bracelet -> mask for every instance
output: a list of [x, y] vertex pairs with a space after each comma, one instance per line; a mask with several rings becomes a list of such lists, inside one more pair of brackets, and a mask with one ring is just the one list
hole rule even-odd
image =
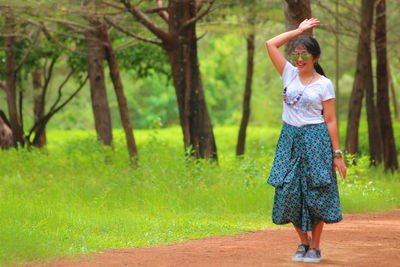
[[336, 149], [333, 153], [333, 157], [336, 158], [342, 158], [342, 156], [343, 152], [339, 149], [337, 151]]

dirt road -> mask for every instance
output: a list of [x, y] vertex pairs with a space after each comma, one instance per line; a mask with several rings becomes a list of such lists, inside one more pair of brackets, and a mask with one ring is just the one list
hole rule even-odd
[[323, 259], [320, 263], [291, 262], [291, 258], [297, 245], [298, 241], [294, 232], [291, 228], [279, 229], [267, 229], [236, 236], [217, 236], [176, 244], [145, 248], [118, 250], [110, 250], [103, 253], [88, 255], [75, 260], [61, 260], [51, 263], [45, 266], [91, 266], [163, 266], [186, 267], [190, 266], [213, 267], [243, 266], [247, 267], [278, 266], [311, 266], [315, 265], [326, 266], [395, 267], [400, 266], [400, 210], [378, 213], [346, 214], [342, 222], [335, 224], [325, 225], [321, 246]]

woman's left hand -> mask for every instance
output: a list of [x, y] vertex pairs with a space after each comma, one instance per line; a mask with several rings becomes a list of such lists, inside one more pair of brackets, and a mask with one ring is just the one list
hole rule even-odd
[[336, 168], [339, 172], [340, 176], [344, 179], [346, 178], [347, 168], [343, 159], [344, 158], [334, 158], [333, 162], [333, 166], [334, 172]]

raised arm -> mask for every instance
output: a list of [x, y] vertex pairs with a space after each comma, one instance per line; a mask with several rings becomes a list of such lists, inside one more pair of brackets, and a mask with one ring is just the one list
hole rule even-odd
[[280, 75], [282, 75], [284, 67], [286, 63], [286, 59], [278, 48], [283, 45], [289, 41], [301, 35], [305, 31], [314, 27], [317, 26], [320, 21], [314, 18], [309, 18], [311, 19], [306, 19], [302, 22], [300, 24], [297, 29], [286, 32], [279, 35], [265, 42], [269, 56], [276, 69], [277, 69]]

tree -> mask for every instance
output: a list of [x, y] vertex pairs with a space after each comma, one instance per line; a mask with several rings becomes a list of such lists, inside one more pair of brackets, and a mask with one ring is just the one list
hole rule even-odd
[[383, 158], [386, 171], [389, 169], [393, 170], [398, 169], [397, 153], [393, 131], [389, 100], [389, 75], [388, 70], [389, 66], [387, 58], [387, 49], [386, 26], [386, 0], [378, 0], [376, 7], [376, 14], [375, 19], [376, 23], [375, 28], [375, 42], [377, 63], [376, 66], [377, 88], [377, 113], [379, 118], [380, 130], [382, 137]]
[[240, 126], [237, 145], [236, 150], [236, 155], [238, 156], [244, 154], [245, 150], [246, 131], [250, 116], [250, 104], [252, 89], [251, 91], [252, 85], [254, 66], [255, 40], [255, 33], [253, 32], [248, 34], [246, 38], [247, 48], [247, 60], [246, 77], [244, 94], [243, 103], [242, 118]]
[[0, 147], [1, 149], [5, 149], [9, 148], [13, 146], [13, 139], [12, 132], [6, 118], [4, 113], [0, 109]]
[[[287, 31], [296, 29], [303, 20], [311, 17], [311, 7], [310, 0], [285, 0], [284, 5], [285, 22]], [[289, 54], [292, 49], [293, 44], [295, 40], [292, 40], [286, 43], [285, 50], [286, 54]], [[312, 36], [312, 29], [310, 29], [301, 35], [308, 36]]]
[[111, 118], [108, 101], [105, 82], [103, 61], [105, 57], [105, 50], [103, 45], [101, 23], [97, 20], [88, 18], [91, 25], [92, 26], [84, 31], [87, 47], [87, 54], [88, 70], [93, 113], [95, 120], [95, 126], [99, 139], [105, 145], [111, 146], [112, 142], [112, 133]]
[[[43, 72], [42, 74], [42, 69], [39, 68], [31, 72], [32, 78], [32, 84], [34, 92], [33, 97], [34, 95], [34, 105], [33, 109], [34, 115], [34, 123], [37, 123], [44, 115], [45, 106], [45, 102], [41, 94], [43, 86], [42, 80]], [[34, 145], [38, 147], [43, 147], [46, 143], [46, 133], [47, 132], [43, 131], [42, 132], [39, 137], [35, 139], [38, 141], [32, 145]], [[36, 130], [35, 135], [37, 135], [37, 131]]]
[[[372, 66], [371, 57], [372, 59], [371, 50], [371, 46], [370, 44], [369, 59], [366, 71], [367, 76], [363, 77], [368, 81], [365, 87], [366, 93], [366, 106], [367, 112], [368, 130], [369, 148], [371, 164], [376, 165], [382, 162], [383, 158], [383, 152], [382, 147], [383, 145], [381, 131], [379, 124], [378, 117], [379, 119], [378, 111], [376, 105], [374, 86], [373, 79]], [[374, 5], [375, 1], [370, 1], [370, 8], [372, 8], [372, 17], [368, 19], [370, 19], [373, 21]], [[369, 41], [371, 43], [371, 36]]]
[[[357, 59], [355, 77], [353, 84], [353, 88], [349, 102], [348, 120], [345, 147], [346, 151], [351, 154], [356, 154], [358, 151], [358, 132], [361, 114], [362, 102], [364, 95], [364, 91], [369, 91], [373, 90], [373, 82], [371, 60], [371, 32], [373, 21], [374, 1], [367, 0], [363, 0], [361, 7], [361, 26], [357, 50]], [[375, 129], [370, 129], [374, 131]]]
[[127, 145], [129, 155], [133, 166], [137, 166], [137, 161], [138, 153], [134, 137], [132, 125], [130, 118], [129, 113], [127, 102], [120, 74], [118, 62], [116, 57], [116, 53], [113, 47], [112, 41], [109, 35], [107, 25], [105, 22], [102, 22], [101, 31], [101, 35], [105, 49], [105, 57], [108, 63], [109, 68], [110, 76], [112, 80], [117, 98], [120, 114], [121, 119], [121, 123], [124, 129]]
[[[123, 27], [108, 19], [109, 23], [124, 33], [137, 39], [159, 45], [165, 50], [168, 56], [171, 67], [172, 77], [176, 93], [180, 117], [180, 121], [183, 133], [185, 151], [190, 150], [190, 154], [196, 158], [204, 158], [217, 159], [217, 150], [210, 117], [208, 112], [204, 95], [197, 53], [197, 47], [196, 22], [208, 14], [215, 0], [187, 0], [183, 1], [177, 0], [168, 0], [168, 6], [164, 6], [161, 0], [157, 1], [157, 7], [143, 11], [127, 0], [120, 0], [124, 7], [112, 2], [104, 1], [106, 3], [119, 9], [123, 8], [128, 12], [149, 31], [159, 39], [157, 40], [141, 37], [134, 33], [130, 32]], [[159, 14], [167, 25], [168, 29], [167, 31], [163, 29], [146, 15], [145, 12]], [[203, 9], [203, 3], [208, 2], [207, 8]]]
[[[123, 86], [119, 73], [119, 68], [115, 51], [113, 47], [112, 40], [109, 34], [107, 25], [101, 17], [108, 12], [102, 10], [103, 7], [99, 1], [84, 1], [82, 6], [70, 6], [70, 13], [74, 15], [68, 19], [52, 18], [53, 21], [73, 32], [78, 41], [83, 38], [85, 45], [86, 56], [84, 60], [87, 65], [87, 71], [89, 76], [92, 107], [94, 115], [96, 132], [100, 141], [105, 145], [112, 146], [112, 135], [111, 118], [106, 89], [103, 60], [106, 59], [108, 64], [111, 78], [117, 98], [121, 119], [121, 123], [124, 129], [130, 159], [133, 166], [137, 166], [137, 150], [128, 108]], [[74, 21], [84, 18], [84, 23]], [[80, 67], [82, 60], [75, 67]]]
[[244, 14], [245, 19], [244, 23], [248, 25], [248, 29], [245, 33], [246, 45], [247, 49], [246, 74], [243, 99], [242, 110], [242, 117], [240, 125], [237, 144], [236, 149], [236, 155], [238, 156], [243, 155], [245, 151], [246, 133], [248, 124], [250, 119], [251, 109], [251, 104], [252, 87], [254, 67], [255, 43], [256, 30], [257, 16], [258, 10], [263, 10], [259, 2], [250, 1], [253, 3], [249, 3], [248, 1], [238, 1]]
[[6, 90], [8, 109], [10, 123], [11, 129], [13, 133], [13, 145], [16, 146], [18, 142], [20, 145], [24, 145], [22, 125], [19, 114], [17, 104], [17, 77], [18, 67], [16, 62], [15, 53], [16, 40], [15, 39], [16, 28], [15, 15], [11, 8], [4, 8], [3, 12], [5, 19], [5, 30], [6, 36], [4, 37], [5, 51], [5, 62], [6, 84]]

